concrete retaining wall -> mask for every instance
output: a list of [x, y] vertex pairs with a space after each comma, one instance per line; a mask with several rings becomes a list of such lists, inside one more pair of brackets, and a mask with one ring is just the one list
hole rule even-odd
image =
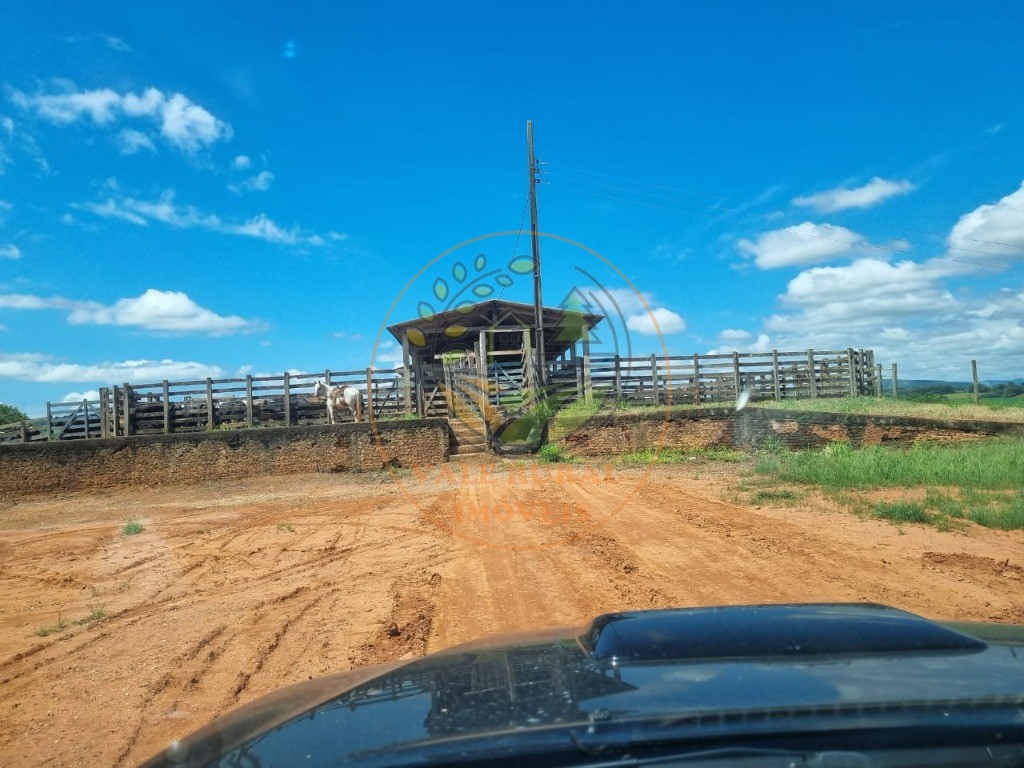
[[658, 447], [692, 449], [727, 447], [749, 450], [773, 439], [791, 449], [817, 448], [836, 442], [847, 442], [856, 447], [881, 444], [910, 445], [917, 441], [954, 442], [1006, 435], [1024, 436], [1024, 424], [989, 421], [958, 421], [886, 416], [841, 414], [753, 408], [737, 412], [729, 407], [688, 411], [615, 414], [595, 417], [566, 435], [561, 442], [569, 453], [580, 456], [594, 456], [615, 454]]
[[449, 459], [448, 427], [445, 419], [422, 420], [338, 425], [256, 429], [218, 432], [11, 445], [0, 446], [0, 494], [11, 494], [108, 488], [130, 485], [156, 485], [279, 474], [378, 470], [388, 466], [404, 467], [445, 462]]

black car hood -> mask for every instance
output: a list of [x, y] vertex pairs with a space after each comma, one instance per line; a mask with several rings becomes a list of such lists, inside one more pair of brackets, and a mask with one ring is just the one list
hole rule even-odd
[[739, 713], [744, 722], [782, 712], [903, 711], [956, 697], [972, 701], [1024, 701], [1024, 642], [1020, 631], [994, 642], [881, 605], [818, 605], [747, 606], [622, 613], [600, 616], [587, 626], [467, 644], [411, 662], [361, 670], [286, 688], [243, 708], [169, 748], [145, 765], [283, 765], [386, 764], [399, 751], [408, 756], [419, 747], [447, 745], [464, 755], [470, 742], [478, 744], [524, 733], [560, 733], [601, 723], [691, 717], [695, 723], [712, 716], [719, 725]]

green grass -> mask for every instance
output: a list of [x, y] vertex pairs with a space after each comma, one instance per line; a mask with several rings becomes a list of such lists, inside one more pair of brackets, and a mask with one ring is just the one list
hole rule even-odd
[[89, 624], [103, 620], [107, 614], [104, 606], [90, 606], [90, 613], [84, 617], [73, 621], [72, 623], [77, 626]]
[[70, 624], [65, 617], [59, 614], [57, 624], [37, 629], [35, 634], [40, 637], [46, 637], [50, 635], [62, 632], [70, 626]]
[[546, 444], [540, 448], [537, 454], [536, 459], [538, 464], [557, 463], [575, 463], [577, 460], [565, 451], [561, 446], [553, 444]]
[[652, 449], [641, 450], [624, 453], [617, 457], [616, 462], [626, 466], [643, 466], [653, 464], [675, 464], [699, 460], [705, 460], [729, 462], [740, 462], [748, 459], [748, 454], [728, 448], [697, 449], [691, 450], [672, 448], [667, 448], [659, 451]]
[[[787, 452], [775, 450], [758, 451], [755, 473], [774, 481], [818, 486], [839, 503], [896, 523], [928, 523], [942, 530], [960, 529], [969, 521], [987, 527], [1005, 530], [1024, 530], [1024, 439], [1000, 439], [952, 445], [922, 444], [903, 450], [875, 446], [854, 450], [847, 444], [833, 444], [820, 451]], [[857, 492], [881, 488], [925, 488], [924, 499], [865, 503]]]
[[72, 626], [79, 626], [91, 624], [104, 619], [107, 614], [104, 606], [89, 606], [91, 612], [84, 617], [71, 621], [59, 613], [57, 623], [46, 627], [42, 627], [36, 630], [35, 634], [40, 637], [46, 637], [50, 635], [60, 633]]
[[936, 402], [917, 402], [907, 399], [863, 397], [851, 398], [828, 398], [773, 401], [760, 401], [747, 407], [803, 411], [812, 411], [833, 413], [889, 415], [950, 420], [987, 420], [1024, 422], [1024, 398], [982, 398], [980, 405], [973, 405], [973, 395], [962, 394], [926, 398]]
[[771, 489], [759, 490], [752, 495], [751, 501], [756, 504], [794, 501], [802, 497], [800, 494], [790, 489]]
[[126, 521], [122, 527], [122, 534], [125, 536], [131, 536], [139, 534], [144, 531], [144, 527], [141, 522], [133, 518]]
[[784, 481], [817, 485], [832, 489], [845, 488], [865, 489], [887, 487], [952, 486], [976, 489], [1015, 489], [1024, 487], [1024, 439], [998, 439], [951, 445], [919, 444], [905, 450], [874, 446], [854, 450], [842, 443], [833, 444], [820, 451], [785, 452], [759, 452], [756, 470], [762, 473], [776, 474]]
[[878, 502], [874, 508], [874, 513], [878, 517], [898, 523], [927, 523], [932, 521], [931, 516], [920, 503], [914, 502], [898, 501], [896, 502]]

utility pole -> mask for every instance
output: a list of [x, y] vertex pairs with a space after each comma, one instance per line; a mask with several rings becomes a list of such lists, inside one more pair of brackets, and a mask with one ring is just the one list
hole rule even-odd
[[533, 269], [534, 297], [534, 315], [535, 333], [534, 346], [536, 351], [537, 363], [535, 371], [542, 394], [546, 381], [545, 358], [545, 341], [544, 334], [540, 251], [536, 192], [539, 171], [534, 152], [532, 121], [528, 120], [526, 125], [527, 135], [529, 192]]

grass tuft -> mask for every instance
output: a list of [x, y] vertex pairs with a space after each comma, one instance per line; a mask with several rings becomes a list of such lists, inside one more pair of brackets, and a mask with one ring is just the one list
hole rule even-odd
[[748, 458], [748, 454], [728, 448], [717, 448], [688, 450], [675, 448], [667, 448], [659, 450], [651, 449], [640, 450], [624, 453], [617, 457], [616, 462], [625, 466], [645, 466], [653, 464], [675, 464], [700, 460], [731, 462], [741, 462]]
[[40, 637], [46, 637], [50, 635], [62, 632], [70, 626], [70, 625], [66, 618], [59, 614], [57, 624], [37, 629], [35, 634]]
[[125, 536], [131, 536], [139, 534], [144, 531], [144, 527], [141, 522], [133, 518], [125, 522], [122, 527], [122, 534]]
[[538, 452], [536, 457], [537, 463], [541, 464], [552, 463], [575, 463], [576, 459], [565, 451], [561, 446], [549, 443], [541, 447]]

